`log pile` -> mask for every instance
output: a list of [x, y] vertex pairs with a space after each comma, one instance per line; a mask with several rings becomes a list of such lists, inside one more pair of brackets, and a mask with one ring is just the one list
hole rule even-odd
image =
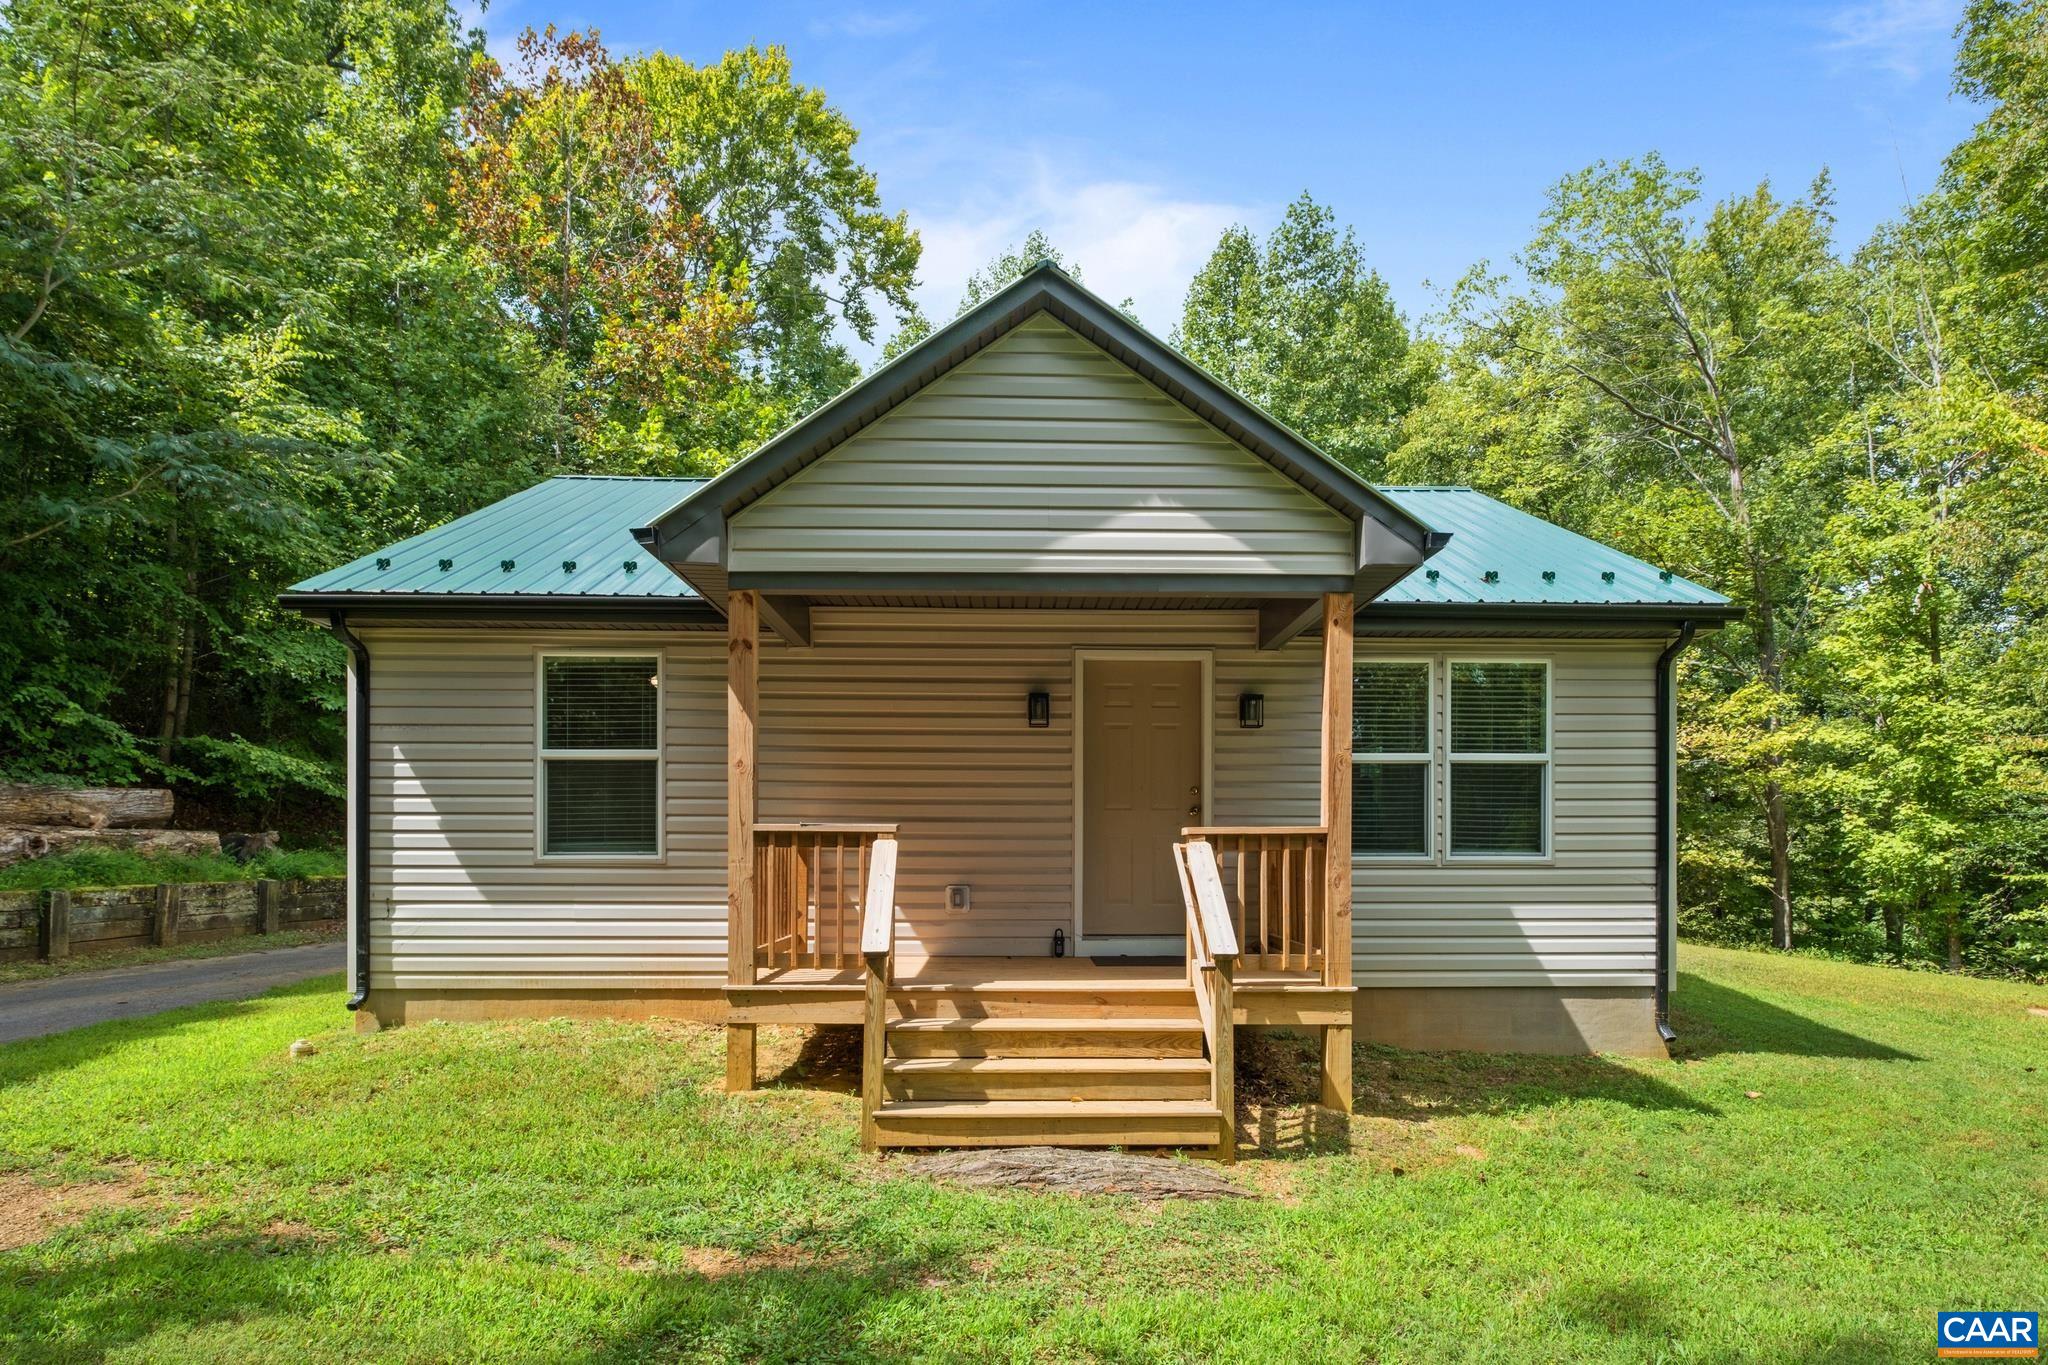
[[173, 793], [164, 789], [124, 788], [59, 788], [0, 783], [0, 866], [81, 848], [112, 848], [148, 853], [185, 854], [219, 853], [220, 843], [217, 833], [167, 828], [173, 814]]

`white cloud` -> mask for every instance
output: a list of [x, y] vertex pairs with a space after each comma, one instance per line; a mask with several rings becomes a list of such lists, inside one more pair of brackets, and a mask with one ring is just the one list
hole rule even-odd
[[954, 204], [935, 211], [910, 210], [911, 221], [922, 237], [920, 304], [935, 323], [950, 320], [958, 306], [967, 276], [1003, 251], [1020, 246], [1031, 229], [1041, 230], [1067, 261], [1079, 266], [1086, 287], [1115, 304], [1129, 297], [1145, 326], [1163, 337], [1177, 321], [1188, 282], [1213, 249], [1222, 231], [1233, 223], [1261, 224], [1268, 215], [1254, 206], [1179, 196], [1156, 184], [1128, 180], [1069, 178], [1040, 157], [1011, 185], [985, 185]]
[[1913, 83], [1929, 70], [1944, 70], [1951, 59], [1950, 37], [1960, 17], [1960, 0], [1872, 0], [1839, 8], [1823, 21], [1833, 36], [1823, 46], [1843, 58], [1871, 66]]
[[828, 19], [815, 20], [808, 27], [813, 37], [832, 37], [871, 38], [899, 36], [921, 29], [926, 21], [926, 16], [907, 10], [851, 10]]

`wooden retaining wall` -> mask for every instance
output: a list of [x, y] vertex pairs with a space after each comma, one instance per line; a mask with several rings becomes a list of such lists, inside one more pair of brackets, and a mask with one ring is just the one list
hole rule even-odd
[[345, 915], [345, 877], [176, 884], [50, 891], [0, 892], [0, 961], [49, 958], [183, 942], [202, 942], [236, 936], [340, 925]]

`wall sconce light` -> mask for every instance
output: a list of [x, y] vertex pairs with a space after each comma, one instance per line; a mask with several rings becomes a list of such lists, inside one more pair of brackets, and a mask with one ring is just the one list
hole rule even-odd
[[1256, 729], [1264, 727], [1264, 701], [1263, 694], [1246, 692], [1241, 694], [1238, 700], [1238, 718], [1240, 729]]
[[1050, 693], [1045, 691], [1033, 691], [1028, 694], [1027, 709], [1027, 717], [1029, 728], [1047, 728], [1050, 724]]

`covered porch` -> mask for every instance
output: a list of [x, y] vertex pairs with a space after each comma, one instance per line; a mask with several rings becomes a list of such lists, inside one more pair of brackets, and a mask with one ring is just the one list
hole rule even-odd
[[[873, 819], [762, 820], [763, 751], [779, 741], [764, 725], [761, 672], [764, 615], [758, 591], [734, 589], [727, 596], [728, 1089], [749, 1089], [756, 1081], [755, 1030], [761, 1024], [857, 1024], [863, 1026], [862, 1129], [864, 1146], [1075, 1144], [1181, 1145], [1229, 1157], [1234, 1152], [1233, 1031], [1242, 1025], [1315, 1029], [1322, 1035], [1322, 1102], [1347, 1112], [1351, 1105], [1351, 818], [1352, 594], [1327, 592], [1292, 611], [1320, 636], [1315, 651], [1312, 724], [1316, 823], [1207, 823], [1217, 798], [1206, 790], [1160, 833], [1149, 855], [1174, 892], [1170, 938], [1084, 938], [1086, 881], [1074, 856], [1065, 953], [948, 951], [965, 940], [956, 917], [928, 886], [906, 896], [901, 877], [921, 840], [958, 840], [943, 820], [907, 818], [879, 792], [870, 811], [842, 797], [832, 809]], [[1074, 777], [1075, 849], [1088, 837], [1091, 812]]]

